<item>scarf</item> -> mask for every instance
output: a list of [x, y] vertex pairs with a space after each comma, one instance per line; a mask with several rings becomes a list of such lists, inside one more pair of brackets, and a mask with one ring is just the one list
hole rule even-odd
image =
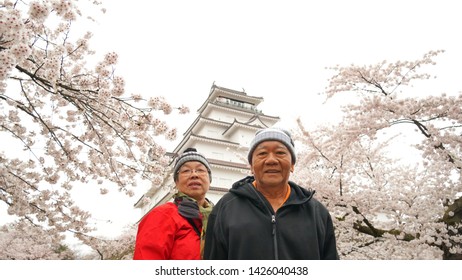
[[[213, 203], [206, 198], [205, 206], [199, 205], [196, 200], [181, 192], [179, 192], [174, 195], [174, 203], [178, 206], [178, 210], [179, 214], [188, 220], [193, 227], [200, 238], [200, 255], [203, 260], [203, 251], [204, 247], [206, 230], [207, 226], [208, 218], [211, 212], [213, 207]], [[197, 228], [192, 219], [202, 219], [202, 228], [200, 232]]]

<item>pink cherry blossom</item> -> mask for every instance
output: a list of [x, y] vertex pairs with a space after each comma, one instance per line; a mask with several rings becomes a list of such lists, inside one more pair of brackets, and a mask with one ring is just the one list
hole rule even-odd
[[[462, 156], [460, 136], [462, 132], [461, 94], [436, 94], [411, 96], [412, 84], [430, 79], [431, 75], [421, 71], [424, 65], [435, 65], [434, 59], [444, 51], [430, 51], [421, 59], [413, 61], [381, 62], [375, 65], [363, 66], [332, 67], [334, 73], [326, 89], [327, 100], [342, 95], [349, 95], [341, 107], [343, 117], [341, 122], [308, 131], [300, 120], [296, 134], [301, 146], [297, 164], [298, 168], [294, 177], [304, 185], [317, 191], [317, 197], [325, 203], [333, 215], [341, 259], [458, 259], [462, 258], [461, 231], [462, 188], [461, 184]], [[414, 140], [406, 147], [399, 141], [406, 138]]]
[[[173, 107], [162, 97], [152, 98], [156, 102], [151, 102], [141, 94], [125, 93], [125, 79], [117, 74], [118, 54], [110, 51], [101, 58], [95, 56], [90, 46], [92, 34], [87, 32], [80, 35], [71, 28], [90, 17], [100, 17], [99, 10], [87, 8], [87, 15], [81, 11], [82, 1], [52, 0], [3, 1], [0, 7], [0, 105], [3, 113], [0, 117], [0, 136], [3, 143], [9, 143], [0, 153], [0, 202], [7, 206], [6, 214], [16, 217], [18, 222], [3, 226], [0, 241], [0, 259], [54, 259], [79, 258], [65, 247], [63, 239], [65, 235], [71, 234], [104, 256], [98, 258], [112, 258], [115, 250], [131, 246], [132, 237], [120, 236], [126, 243], [118, 241], [104, 242], [93, 236], [94, 229], [91, 222], [91, 214], [78, 206], [71, 195], [73, 189], [86, 188], [95, 188], [102, 196], [112, 191], [120, 191], [129, 196], [134, 196], [137, 184], [150, 185], [153, 181], [158, 182], [169, 162], [164, 159], [166, 151], [156, 143], [159, 136], [172, 140], [176, 137], [175, 129], [169, 127], [162, 116], [173, 113]], [[155, 147], [155, 156], [150, 160], [146, 160], [150, 147]], [[87, 1], [91, 5], [100, 6], [99, 1]], [[16, 242], [22, 235], [24, 242]]]

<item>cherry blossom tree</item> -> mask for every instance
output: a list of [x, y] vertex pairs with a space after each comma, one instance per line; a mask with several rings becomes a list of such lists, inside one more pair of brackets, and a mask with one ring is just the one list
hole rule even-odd
[[79, 256], [79, 259], [100, 260], [132, 260], [134, 251], [137, 226], [135, 225], [129, 225], [115, 238], [109, 239], [103, 236], [98, 237], [94, 237], [84, 236], [88, 239], [93, 239], [87, 241], [86, 244], [92, 244], [93, 252], [85, 255]]
[[[115, 68], [118, 58], [116, 53], [108, 52], [99, 62], [90, 47], [91, 32], [79, 34], [73, 26], [78, 26], [84, 19], [81, 5], [86, 5], [88, 11], [105, 11], [87, 7], [91, 5], [100, 6], [98, 1], [41, 0], [31, 1], [17, 1], [1, 0], [0, 6], [0, 134], [3, 148], [0, 152], [0, 201], [6, 205], [8, 214], [21, 218], [21, 226], [14, 226], [18, 235], [25, 227], [37, 229], [37, 234], [48, 233], [55, 247], [61, 245], [60, 234], [71, 232], [86, 242], [91, 242], [91, 233], [94, 229], [88, 225], [89, 213], [74, 203], [70, 190], [85, 185], [99, 188], [102, 195], [112, 188], [132, 196], [138, 183], [159, 184], [169, 160], [163, 147], [159, 144], [158, 136], [171, 140], [176, 138], [176, 130], [168, 126], [163, 117], [175, 109], [162, 97], [143, 98], [140, 94], [126, 94], [123, 77], [117, 76]], [[179, 113], [187, 113], [188, 109], [183, 106], [177, 108]], [[33, 258], [26, 255], [14, 258]], [[36, 234], [33, 230], [27, 234]], [[26, 221], [31, 225], [25, 226]]]
[[75, 259], [75, 254], [64, 242], [63, 236], [58, 234], [53, 230], [47, 230], [42, 227], [34, 225], [23, 219], [16, 222], [4, 225], [0, 227], [0, 259], [7, 260], [46, 260], [69, 259]]
[[[329, 81], [326, 91], [327, 100], [342, 95], [349, 97], [344, 105], [341, 122], [308, 131], [300, 120], [295, 135], [302, 146], [298, 166], [304, 166], [297, 171], [296, 179], [317, 190], [317, 195], [328, 207], [335, 219], [339, 250], [343, 259], [460, 259], [462, 255], [462, 161], [462, 106], [462, 96], [420, 92], [415, 96], [411, 95], [413, 83], [431, 78], [427, 71], [441, 51], [432, 51], [415, 61], [382, 62], [374, 65], [364, 66], [332, 67], [335, 74]], [[414, 139], [407, 147], [402, 139]]]

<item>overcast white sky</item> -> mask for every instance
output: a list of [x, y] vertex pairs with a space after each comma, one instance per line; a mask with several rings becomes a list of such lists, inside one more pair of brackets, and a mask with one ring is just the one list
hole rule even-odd
[[[462, 23], [458, 1], [441, 0], [435, 1], [410, 1], [400, 0], [374, 1], [360, 0], [286, 1], [260, 0], [207, 1], [197, 0], [133, 0], [127, 1], [111, 0], [106, 2], [107, 13], [98, 19], [91, 45], [101, 57], [105, 52], [116, 51], [119, 55], [119, 63], [115, 72], [126, 79], [127, 91], [145, 95], [162, 96], [175, 105], [185, 104], [191, 108], [191, 114], [178, 127], [180, 136], [196, 116], [196, 111], [207, 97], [212, 84], [237, 90], [244, 89], [250, 95], [263, 97], [264, 101], [259, 108], [266, 114], [280, 117], [283, 125], [292, 126], [296, 117], [301, 116], [306, 123], [321, 123], [330, 119], [334, 113], [322, 105], [323, 99], [318, 95], [325, 87], [330, 73], [323, 68], [339, 64], [374, 64], [385, 59], [389, 61], [417, 59], [430, 50], [443, 49], [447, 51], [437, 59], [435, 71], [438, 75], [436, 91], [429, 93], [458, 92], [462, 87], [459, 80], [462, 57], [462, 43], [460, 39], [460, 30]], [[87, 197], [88, 204], [96, 207], [94, 211], [95, 222], [111, 220], [109, 231], [116, 235], [121, 226], [136, 219], [140, 215], [132, 206], [139, 196], [131, 200], [115, 200]]]
[[[188, 1], [180, 0], [158, 1], [133, 0], [129, 1], [106, 1], [107, 14], [99, 20], [99, 30], [95, 30], [94, 45], [98, 50], [119, 52], [121, 58], [116, 72], [126, 77], [128, 90], [145, 94], [162, 95], [174, 103], [186, 103], [195, 111], [205, 99], [213, 82], [220, 86], [238, 90], [244, 88], [249, 95], [263, 96], [265, 100], [261, 107], [267, 114], [280, 116], [285, 120], [304, 114], [320, 120], [328, 116], [319, 109], [320, 101], [315, 95], [322, 91], [330, 74], [323, 68], [337, 64], [372, 64], [386, 59], [390, 61], [417, 59], [430, 50], [443, 49], [447, 51], [439, 60], [441, 73], [460, 63], [462, 49], [459, 37], [462, 20], [455, 1], [346, 1], [338, 0], [316, 1], [257, 1], [251, 0], [219, 1]], [[308, 97], [309, 102], [297, 102], [303, 97]], [[449, 72], [450, 78], [456, 77]]]

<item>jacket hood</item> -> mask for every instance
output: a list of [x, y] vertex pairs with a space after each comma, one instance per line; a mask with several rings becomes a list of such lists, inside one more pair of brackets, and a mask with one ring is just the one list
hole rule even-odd
[[[255, 180], [254, 176], [248, 176], [236, 182], [235, 182], [229, 192], [234, 193], [235, 195], [247, 197], [247, 198], [252, 200], [259, 205], [261, 204], [261, 200], [258, 196], [258, 192], [254, 189], [253, 182]], [[289, 199], [288, 204], [302, 204], [308, 202], [312, 198], [315, 193], [315, 190], [308, 190], [299, 186], [299, 185], [289, 180], [289, 185], [294, 195], [291, 195]]]

